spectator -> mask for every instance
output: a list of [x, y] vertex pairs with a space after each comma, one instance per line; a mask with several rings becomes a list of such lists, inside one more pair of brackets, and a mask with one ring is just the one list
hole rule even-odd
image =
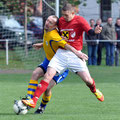
[[[118, 66], [119, 66], [119, 56], [120, 46], [120, 42], [117, 42], [116, 48], [115, 51], [115, 65]], [[117, 18], [115, 26], [115, 30], [117, 35], [117, 40], [120, 40], [120, 18]]]
[[[98, 49], [97, 41], [93, 41], [94, 40], [98, 39], [97, 38], [96, 34], [95, 36], [88, 35], [86, 32], [85, 34], [85, 38], [87, 41], [88, 52], [88, 59], [89, 57], [88, 61], [88, 65], [97, 65], [97, 47]], [[93, 30], [95, 27], [95, 20], [94, 19], [90, 19], [90, 25]], [[89, 41], [87, 40], [91, 40], [92, 41]]]
[[[99, 42], [98, 46], [97, 55], [97, 65], [101, 65], [102, 57], [102, 48], [104, 47], [104, 43], [100, 41], [102, 40], [103, 40], [101, 33], [97, 35], [97, 39], [101, 42]], [[96, 20], [95, 28], [98, 24], [101, 28], [102, 27], [101, 22], [102, 24], [102, 20], [100, 18]]]
[[114, 64], [114, 56], [115, 46], [115, 42], [110, 40], [116, 40], [116, 35], [115, 28], [112, 24], [112, 19], [110, 16], [107, 20], [107, 24], [103, 26], [102, 35], [104, 40], [107, 40], [109, 42], [105, 42], [106, 52], [106, 65], [109, 66], [113, 66]]

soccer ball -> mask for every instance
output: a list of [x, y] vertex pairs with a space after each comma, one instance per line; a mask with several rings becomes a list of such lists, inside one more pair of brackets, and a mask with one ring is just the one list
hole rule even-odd
[[27, 106], [24, 105], [21, 100], [15, 100], [14, 102], [13, 109], [14, 111], [17, 115], [22, 114], [26, 114], [28, 111]]

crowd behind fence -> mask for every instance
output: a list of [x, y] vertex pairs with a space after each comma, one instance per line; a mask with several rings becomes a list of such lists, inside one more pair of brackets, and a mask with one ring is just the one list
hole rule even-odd
[[[97, 41], [97, 44], [99, 45], [100, 43], [102, 43], [102, 48], [104, 48], [104, 57], [106, 59], [106, 49], [105, 49], [105, 43], [108, 43], [108, 42], [115, 42], [116, 44], [120, 42], [120, 40], [86, 40], [84, 41], [84, 45], [90, 42], [96, 42]], [[120, 61], [119, 54], [120, 53], [120, 48], [117, 47], [117, 45], [114, 45], [114, 64], [109, 66], [114, 66], [115, 65], [115, 66], [119, 66], [119, 61]], [[97, 60], [99, 56], [99, 54], [97, 54]], [[88, 49], [87, 49], [87, 54], [88, 54]], [[98, 63], [96, 65], [101, 65]], [[103, 56], [101, 56], [102, 58], [101, 59], [103, 58]], [[97, 53], [98, 53], [98, 50]], [[88, 42], [86, 43], [86, 42]], [[102, 53], [101, 53], [102, 54]], [[97, 62], [98, 62], [98, 61]], [[94, 64], [93, 65], [94, 65]]]
[[[12, 51], [14, 55], [17, 54], [17, 57], [18, 55], [20, 61], [24, 62], [24, 64], [28, 65], [28, 69], [29, 69], [31, 65], [29, 64], [34, 64], [35, 66], [37, 65], [36, 62], [36, 61], [40, 61], [38, 62], [37, 63], [39, 64], [44, 59], [45, 55], [43, 51], [42, 49], [42, 51], [40, 50], [36, 51], [36, 50], [29, 46], [28, 52], [29, 54], [27, 57], [25, 54], [25, 50], [24, 46], [16, 45], [13, 44], [12, 49], [11, 49], [11, 45], [9, 48], [9, 42], [10, 42], [12, 41], [7, 39], [5, 40], [0, 40], [0, 42], [5, 42], [5, 46], [4, 50], [3, 48], [0, 48], [2, 52], [3, 50], [4, 52], [4, 54], [2, 54], [6, 57], [5, 58], [3, 62], [5, 64], [8, 66], [11, 64], [11, 55], [12, 57], [11, 52]], [[85, 49], [82, 51], [87, 53], [85, 54], [88, 54], [87, 50], [87, 46], [86, 42], [96, 41], [94, 40], [86, 40], [88, 41], [84, 41], [83, 45]], [[109, 41], [107, 40], [97, 40], [98, 44], [102, 42], [103, 43], [105, 43]], [[120, 40], [110, 40], [110, 42], [120, 42]], [[13, 64], [17, 64], [13, 62], [15, 62], [14, 58], [13, 57], [12, 60]], [[114, 55], [116, 61], [116, 52], [119, 52], [115, 50], [115, 54]], [[42, 42], [42, 39], [38, 41], [35, 42], [39, 43], [37, 42]], [[104, 59], [105, 57], [105, 53], [107, 52], [104, 52]], [[2, 59], [0, 60], [2, 63]], [[103, 56], [102, 57], [103, 59]]]

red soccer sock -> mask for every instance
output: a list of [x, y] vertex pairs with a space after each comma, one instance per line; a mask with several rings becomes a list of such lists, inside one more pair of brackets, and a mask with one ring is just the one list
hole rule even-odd
[[95, 93], [96, 92], [96, 88], [94, 78], [93, 80], [93, 84], [91, 85], [86, 85], [90, 88], [91, 92]]
[[42, 80], [41, 81], [38, 86], [34, 94], [33, 98], [32, 98], [35, 103], [36, 103], [39, 98], [42, 94], [43, 93], [44, 93], [47, 88], [49, 84], [46, 82]]

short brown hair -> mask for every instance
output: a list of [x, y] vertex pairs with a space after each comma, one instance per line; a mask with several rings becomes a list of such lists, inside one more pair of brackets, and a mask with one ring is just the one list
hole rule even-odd
[[65, 3], [67, 4], [64, 4], [62, 10], [65, 11], [74, 11], [74, 7], [69, 3]]
[[119, 18], [116, 19], [119, 20], [120, 20], [120, 16]]
[[91, 21], [89, 22], [94, 21], [95, 23], [95, 20], [93, 19], [88, 20]]

